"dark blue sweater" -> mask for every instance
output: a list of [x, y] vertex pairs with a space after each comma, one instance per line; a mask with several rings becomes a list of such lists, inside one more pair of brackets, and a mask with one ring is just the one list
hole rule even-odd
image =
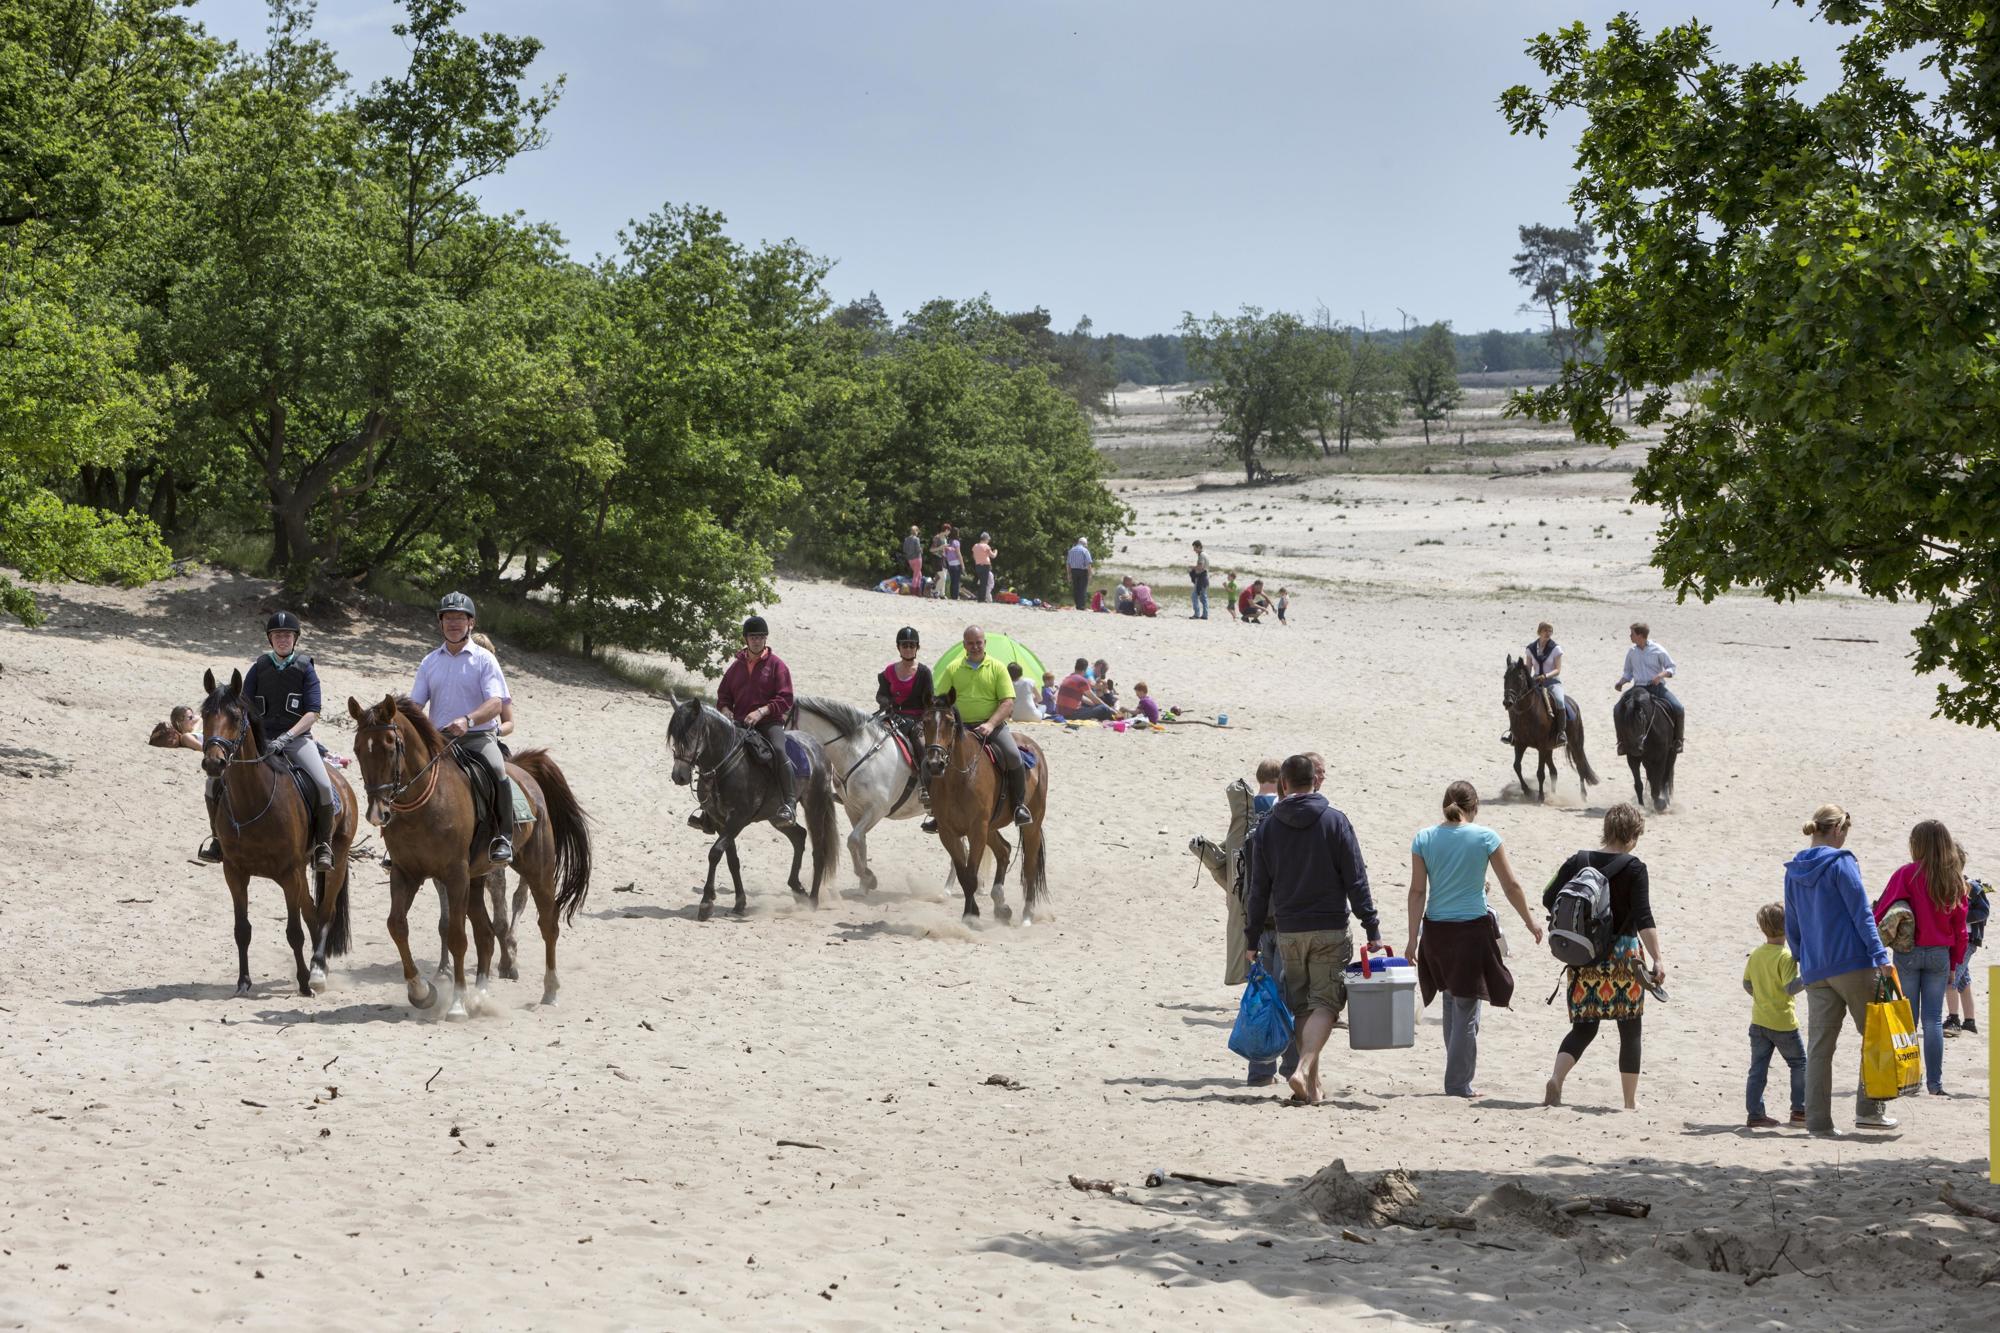
[[1364, 861], [1350, 820], [1316, 792], [1284, 797], [1267, 815], [1249, 841], [1248, 901], [1246, 907], [1246, 945], [1254, 950], [1265, 921], [1272, 916], [1280, 933], [1348, 929], [1350, 912], [1361, 920], [1370, 941], [1380, 940], [1379, 920], [1373, 904]]

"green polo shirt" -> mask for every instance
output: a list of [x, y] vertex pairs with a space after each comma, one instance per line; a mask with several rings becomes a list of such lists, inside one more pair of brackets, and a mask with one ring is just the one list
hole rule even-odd
[[988, 720], [1003, 702], [1011, 702], [1014, 697], [1011, 679], [1005, 666], [989, 655], [977, 667], [962, 655], [935, 685], [935, 693], [941, 696], [956, 689], [956, 709], [964, 723], [976, 726]]

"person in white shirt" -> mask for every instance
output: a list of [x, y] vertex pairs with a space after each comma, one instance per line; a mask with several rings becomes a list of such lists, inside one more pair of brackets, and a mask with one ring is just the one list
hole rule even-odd
[[[1553, 629], [1549, 622], [1541, 622], [1537, 627], [1537, 638], [1527, 645], [1525, 651], [1533, 683], [1546, 691], [1554, 722], [1553, 745], [1560, 747], [1566, 744], [1567, 703], [1560, 677], [1563, 661], [1563, 649], [1552, 639]], [[1505, 744], [1513, 744], [1510, 730], [1502, 739]]]
[[1645, 622], [1635, 622], [1630, 627], [1630, 647], [1625, 658], [1623, 672], [1615, 687], [1622, 692], [1629, 683], [1645, 689], [1666, 704], [1675, 721], [1675, 753], [1681, 753], [1685, 728], [1683, 705], [1664, 682], [1676, 675], [1677, 665], [1669, 653], [1661, 646], [1651, 642], [1649, 627]]
[[1011, 680], [1015, 698], [1014, 718], [1024, 721], [1043, 721], [1043, 714], [1030, 681], [1024, 677], [1021, 666], [1016, 662], [1009, 662], [1007, 668]]
[[443, 643], [420, 662], [409, 698], [427, 708], [431, 721], [460, 748], [480, 757], [494, 777], [496, 796], [495, 832], [489, 848], [489, 861], [497, 867], [511, 863], [512, 788], [499, 742], [499, 720], [510, 697], [497, 658], [471, 641], [477, 611], [470, 596], [454, 591], [440, 601], [437, 618]]

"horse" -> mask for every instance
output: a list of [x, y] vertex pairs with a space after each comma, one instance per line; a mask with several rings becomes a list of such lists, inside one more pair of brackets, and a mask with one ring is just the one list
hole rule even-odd
[[879, 882], [867, 863], [866, 833], [884, 819], [908, 819], [925, 813], [916, 791], [921, 777], [913, 755], [908, 762], [894, 739], [892, 726], [880, 717], [838, 701], [812, 696], [799, 696], [795, 701], [795, 718], [801, 731], [814, 737], [826, 750], [835, 785], [852, 827], [846, 841], [855, 873], [865, 893], [872, 893]]
[[[435, 880], [448, 905], [447, 938], [453, 964], [453, 997], [445, 1017], [464, 1020], [466, 920], [470, 916], [477, 947], [476, 1002], [487, 1003], [495, 933], [483, 893], [472, 892], [472, 882], [490, 873], [486, 837], [475, 838], [477, 817], [471, 780], [450, 755], [451, 746], [410, 698], [391, 695], [366, 708], [351, 696], [347, 706], [356, 723], [356, 754], [366, 786], [368, 823], [380, 829], [391, 858], [389, 932], [399, 951], [408, 998], [414, 1008], [428, 1009], [437, 1002], [437, 988], [421, 978], [409, 946], [408, 910], [424, 880]], [[587, 819], [559, 767], [543, 748], [516, 754], [508, 767], [510, 779], [527, 798], [534, 820], [524, 831], [516, 825], [512, 867], [535, 899], [545, 949], [543, 1005], [555, 1005], [560, 989], [555, 955], [560, 921], [571, 921], [587, 897], [593, 858]]]
[[696, 919], [707, 922], [713, 914], [718, 863], [726, 856], [736, 895], [732, 913], [740, 918], [748, 911], [735, 838], [752, 822], [768, 821], [790, 840], [793, 853], [788, 885], [797, 899], [809, 897], [799, 875], [809, 840], [813, 863], [810, 901], [817, 908], [822, 887], [830, 884], [837, 870], [835, 794], [826, 751], [812, 735], [792, 730], [785, 734], [808, 755], [808, 772], [800, 783], [799, 803], [804, 812], [806, 827], [776, 819], [783, 795], [765, 763], [751, 760], [746, 743], [751, 733], [697, 698], [675, 703], [668, 730], [673, 783], [687, 787], [698, 775], [697, 796], [710, 824], [720, 832], [708, 851], [708, 871]]
[[1647, 797], [1641, 783], [1642, 763], [1646, 784], [1652, 788], [1654, 809], [1664, 813], [1671, 801], [1677, 757], [1675, 720], [1667, 705], [1643, 687], [1633, 687], [1614, 705], [1613, 716], [1619, 752], [1627, 757], [1634, 785], [1636, 803], [1644, 805]]
[[[991, 895], [996, 920], [1011, 921], [1012, 913], [1005, 901], [1004, 884], [1013, 853], [1000, 831], [1012, 826], [1013, 812], [1005, 798], [1000, 772], [980, 739], [967, 728], [955, 709], [956, 689], [932, 700], [923, 717], [924, 760], [930, 776], [931, 808], [938, 825], [938, 835], [951, 858], [964, 899], [963, 917], [980, 916], [976, 898], [979, 871], [987, 848], [992, 850], [997, 861]], [[1023, 861], [1021, 880], [1025, 901], [1023, 924], [1031, 922], [1036, 903], [1047, 894], [1046, 857], [1043, 822], [1049, 779], [1047, 755], [1031, 739], [1016, 738], [1024, 757], [1032, 754], [1034, 765], [1026, 774], [1026, 801], [1033, 819], [1019, 831]]]
[[[312, 809], [306, 799], [296, 799], [296, 786], [282, 758], [263, 752], [260, 726], [248, 715], [239, 669], [225, 687], [219, 687], [211, 670], [204, 673], [202, 768], [209, 776], [223, 778], [214, 831], [222, 848], [224, 876], [232, 898], [239, 973], [235, 995], [245, 996], [251, 987], [247, 953], [252, 933], [248, 912], [248, 883], [253, 876], [274, 880], [285, 892], [287, 911], [286, 938], [293, 952], [300, 995], [309, 997], [326, 989], [326, 959], [347, 954], [351, 940], [347, 886], [350, 850], [357, 827], [357, 805], [351, 787], [337, 768], [327, 771], [340, 802], [332, 839], [333, 865], [327, 872], [313, 871], [313, 888], [308, 890], [307, 872], [311, 862]], [[314, 945], [309, 965], [302, 946], [309, 935]]]
[[[1537, 771], [1537, 801], [1546, 801], [1546, 780], [1559, 780], [1559, 771], [1554, 756], [1554, 718], [1546, 690], [1536, 685], [1527, 659], [1508, 656], [1503, 685], [1503, 703], [1509, 715], [1514, 757], [1514, 769], [1525, 796], [1527, 789], [1521, 765], [1524, 752], [1531, 748], [1539, 752]], [[1587, 799], [1589, 786], [1600, 781], [1585, 754], [1584, 728], [1576, 702], [1566, 699], [1566, 752]]]

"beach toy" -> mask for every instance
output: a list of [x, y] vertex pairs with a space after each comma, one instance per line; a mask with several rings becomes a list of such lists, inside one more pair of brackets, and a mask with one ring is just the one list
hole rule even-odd
[[1218, 713], [1216, 720], [1216, 725], [1221, 726], [1227, 726], [1229, 722], [1228, 713]]
[[1122, 719], [1112, 721], [1111, 728], [1116, 732], [1123, 733], [1126, 729], [1126, 722]]
[[[1364, 1050], [1406, 1048], [1415, 1045], [1418, 980], [1415, 967], [1408, 959], [1392, 956], [1387, 945], [1363, 945], [1360, 961], [1346, 966], [1344, 979], [1349, 1002], [1348, 1016], [1350, 1049]], [[1369, 954], [1373, 949], [1386, 955], [1371, 967]]]

